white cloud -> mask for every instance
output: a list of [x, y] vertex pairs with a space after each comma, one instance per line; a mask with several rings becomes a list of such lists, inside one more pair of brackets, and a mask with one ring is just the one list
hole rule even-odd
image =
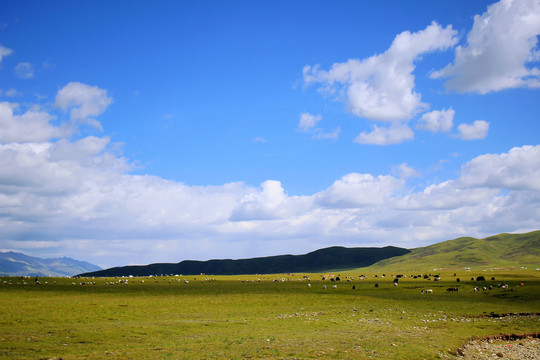
[[232, 210], [231, 215], [229, 219], [234, 222], [243, 221], [281, 219], [289, 216], [293, 216], [301, 209], [306, 209], [306, 203], [302, 197], [291, 197], [287, 196], [279, 181], [271, 180], [267, 180], [261, 184], [261, 189], [249, 189], [246, 194], [241, 197], [238, 202]]
[[34, 77], [34, 70], [32, 65], [28, 62], [21, 62], [23, 63], [18, 63], [15, 68], [15, 72], [17, 76], [23, 79], [28, 79]]
[[467, 46], [457, 46], [454, 63], [439, 71], [432, 74], [433, 77], [449, 77], [445, 87], [460, 92], [477, 92], [483, 94], [508, 88], [523, 87], [531, 87], [535, 88], [540, 86], [540, 70], [531, 64], [539, 61], [537, 50], [538, 36], [540, 32], [540, 0], [503, 0], [490, 6], [484, 14], [475, 16], [473, 28], [467, 35]]
[[[112, 99], [107, 95], [107, 91], [99, 88], [96, 86], [91, 86], [77, 82], [71, 82], [58, 91], [54, 105], [64, 110], [70, 109], [70, 116], [71, 120], [83, 120], [88, 121], [89, 118], [101, 115], [112, 102]], [[99, 123], [92, 122], [93, 125], [100, 127]]]
[[461, 124], [457, 127], [460, 134], [459, 137], [463, 140], [475, 140], [482, 139], [486, 138], [489, 128], [489, 122], [482, 120], [476, 120], [471, 124]]
[[408, 140], [412, 140], [414, 138], [414, 134], [407, 124], [399, 123], [393, 123], [388, 127], [379, 127], [375, 125], [372, 126], [372, 131], [368, 133], [364, 132], [360, 133], [355, 139], [354, 142], [361, 144], [381, 145], [398, 144]]
[[298, 130], [302, 132], [308, 132], [314, 129], [316, 125], [322, 118], [323, 117], [319, 114], [317, 115], [313, 115], [309, 113], [305, 112], [305, 113], [300, 114], [300, 120], [298, 126]]
[[451, 108], [438, 111], [438, 110], [433, 111], [423, 114], [418, 123], [416, 128], [435, 132], [447, 132], [451, 130], [453, 125], [453, 119], [456, 112]]
[[438, 50], [443, 50], [452, 46], [457, 42], [456, 33], [451, 26], [444, 28], [434, 22], [423, 30], [413, 33], [405, 31], [397, 35], [390, 47], [385, 53], [361, 60], [351, 59], [346, 62], [333, 64], [329, 71], [321, 70], [319, 66], [305, 66], [303, 70], [305, 84], [320, 83], [324, 85], [322, 89], [332, 94], [336, 94], [346, 102], [351, 112], [360, 117], [371, 120], [388, 121], [401, 121], [409, 119], [428, 106], [421, 101], [421, 95], [414, 91], [415, 84], [413, 72], [415, 68], [414, 63], [421, 55]]
[[70, 128], [65, 126], [61, 127], [52, 126], [50, 122], [54, 117], [43, 111], [30, 110], [20, 115], [15, 115], [13, 109], [17, 107], [7, 102], [0, 102], [0, 143], [23, 142], [39, 142], [62, 137], [70, 135], [72, 132]]
[[416, 170], [405, 163], [402, 163], [402, 164], [395, 166], [392, 168], [392, 172], [398, 175], [399, 178], [404, 179], [410, 178], [413, 177], [418, 177], [422, 175]]
[[2, 46], [0, 44], [0, 64], [2, 61], [3, 57], [7, 56], [13, 53], [13, 50], [10, 49]]
[[335, 208], [352, 208], [383, 204], [391, 198], [395, 191], [399, 190], [403, 186], [403, 182], [391, 176], [382, 176], [374, 177], [370, 174], [361, 174], [353, 173], [344, 176], [340, 179], [336, 181], [327, 189], [315, 195], [316, 202], [326, 207]]
[[341, 132], [341, 128], [337, 127], [334, 131], [330, 132], [324, 132], [323, 130], [319, 129], [315, 129], [315, 132], [312, 138], [317, 139], [330, 139], [334, 140], [338, 138]]
[[322, 120], [322, 116], [320, 114], [314, 115], [307, 112], [300, 114], [300, 120], [298, 126], [298, 132], [311, 133], [313, 139], [332, 139], [334, 140], [338, 138], [341, 131], [341, 127], [337, 127], [334, 131], [330, 132], [326, 132], [322, 129], [315, 126]]
[[219, 186], [191, 186], [153, 176], [130, 175], [125, 160], [107, 152], [108, 138], [88, 137], [74, 142], [10, 144], [0, 146], [0, 218], [3, 230], [2, 247], [24, 248], [26, 242], [40, 238], [44, 249], [62, 246], [63, 251], [70, 250], [66, 255], [86, 259], [105, 266], [164, 261], [179, 261], [186, 258], [204, 259], [228, 256], [241, 257], [263, 255], [295, 251], [299, 253], [330, 245], [358, 246], [380, 246], [385, 245], [418, 246], [419, 238], [431, 242], [464, 235], [482, 236], [504, 231], [530, 230], [540, 227], [540, 188], [535, 180], [540, 176], [540, 146], [515, 148], [506, 154], [491, 154], [478, 157], [465, 164], [458, 179], [430, 185], [414, 193], [407, 189], [406, 177], [418, 174], [406, 164], [399, 165], [400, 177], [354, 173], [345, 175], [326, 189], [309, 196], [289, 196], [279, 181], [269, 180], [254, 188], [241, 183], [232, 183]]
[[466, 186], [494, 188], [496, 189], [501, 188], [520, 190], [540, 191], [540, 155], [540, 145], [534, 146], [527, 146], [512, 148], [508, 153], [500, 154], [488, 154], [479, 156], [462, 167], [462, 175], [460, 181]]

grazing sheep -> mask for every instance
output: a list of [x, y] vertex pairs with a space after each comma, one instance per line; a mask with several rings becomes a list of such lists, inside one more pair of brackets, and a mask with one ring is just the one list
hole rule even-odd
[[337, 289], [337, 285], [333, 285], [332, 287], [333, 289]]
[[427, 288], [426, 293], [433, 293], [433, 290], [432, 289], [428, 289]]
[[308, 283], [307, 285], [309, 289], [311, 286], [312, 285]]

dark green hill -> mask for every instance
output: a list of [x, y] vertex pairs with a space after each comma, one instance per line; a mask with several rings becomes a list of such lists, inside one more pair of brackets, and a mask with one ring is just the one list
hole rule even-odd
[[286, 255], [234, 260], [220, 260], [198, 261], [188, 260], [177, 263], [159, 263], [142, 266], [132, 266], [118, 267], [77, 275], [87, 277], [92, 276], [101, 277], [124, 276], [139, 276], [180, 274], [187, 275], [198, 275], [202, 273], [212, 275], [266, 274], [276, 273], [309, 272], [322, 272], [330, 270], [349, 269], [369, 266], [383, 259], [406, 254], [411, 250], [389, 246], [381, 248], [355, 248], [333, 247], [317, 250], [304, 255]]
[[466, 237], [459, 238], [416, 249], [405, 255], [383, 260], [371, 266], [370, 269], [401, 270], [418, 270], [438, 268], [454, 269], [468, 267], [510, 267], [533, 266], [538, 267], [540, 263], [540, 230], [523, 234], [501, 234], [481, 239]]

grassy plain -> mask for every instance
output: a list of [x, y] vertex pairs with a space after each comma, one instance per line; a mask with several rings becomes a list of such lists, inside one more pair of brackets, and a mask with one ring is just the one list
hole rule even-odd
[[[381, 272], [364, 273], [360, 270], [339, 273], [341, 282], [321, 281], [321, 274], [294, 274], [254, 276], [220, 276], [208, 281], [209, 276], [192, 276], [148, 278], [124, 278], [128, 283], [108, 284], [122, 279], [94, 279], [42, 278], [39, 286], [31, 279], [3, 278], [0, 282], [0, 359], [248, 359], [432, 359], [449, 358], [469, 337], [510, 333], [540, 332], [540, 272], [533, 269], [495, 269], [484, 271], [443, 271], [439, 282], [413, 277], [400, 278], [398, 287], [393, 286], [393, 278], [388, 274], [383, 278]], [[491, 317], [492, 314], [531, 313], [536, 315]], [[473, 293], [473, 286], [490, 286], [494, 289]], [[483, 274], [488, 281], [480, 284], [470, 279]], [[445, 291], [450, 287], [459, 287], [458, 293]], [[509, 289], [498, 288], [497, 284], [509, 284]], [[346, 282], [346, 276], [355, 276], [352, 282]], [[421, 293], [422, 289], [432, 289], [433, 293]], [[358, 279], [360, 274], [368, 275], [366, 279]], [[305, 275], [311, 280], [299, 280]]]

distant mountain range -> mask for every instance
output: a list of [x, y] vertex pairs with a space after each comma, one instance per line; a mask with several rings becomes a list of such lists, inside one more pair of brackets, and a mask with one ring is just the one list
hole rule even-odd
[[13, 252], [0, 252], [0, 276], [34, 276], [38, 275], [44, 277], [48, 276], [55, 277], [73, 276], [77, 273], [101, 270], [101, 268], [88, 262], [80, 261], [65, 257], [61, 258], [51, 258], [45, 259], [29, 256], [21, 253]]
[[406, 254], [411, 250], [390, 246], [379, 248], [348, 248], [335, 246], [314, 251], [304, 255], [285, 255], [235, 260], [220, 260], [198, 261], [188, 260], [177, 263], [159, 263], [142, 266], [131, 266], [117, 267], [93, 272], [85, 273], [78, 275], [84, 277], [93, 276], [100, 277], [127, 276], [131, 275], [136, 276], [163, 275], [179, 274], [186, 275], [198, 275], [202, 273], [212, 275], [264, 274], [302, 272], [322, 272], [330, 270], [345, 269], [364, 267], [371, 265], [381, 260]]
[[455, 269], [467, 267], [540, 267], [540, 230], [523, 234], [500, 234], [481, 239], [463, 237], [411, 250], [392, 246], [377, 248], [348, 248], [335, 246], [314, 251], [304, 255], [285, 255], [234, 260], [229, 259], [202, 261], [187, 260], [177, 263], [159, 263], [147, 265], [117, 267], [104, 270], [87, 262], [79, 261], [68, 258], [42, 259], [13, 252], [0, 252], [0, 276], [34, 275], [45, 276], [93, 276], [97, 277], [167, 275], [175, 274], [190, 275], [198, 275], [202, 273], [210, 275], [223, 275], [320, 272], [364, 268], [371, 270], [400, 271], [423, 271], [434, 268]]
[[467, 267], [512, 267], [529, 266], [540, 267], [540, 230], [523, 234], [500, 234], [481, 239], [463, 237], [412, 250], [390, 246], [379, 248], [357, 248], [333, 247], [317, 250], [304, 255], [286, 255], [234, 260], [184, 261], [177, 263], [160, 263], [141, 266], [124, 266], [80, 274], [80, 276], [96, 276], [100, 277], [123, 276], [143, 276], [168, 274], [197, 275], [202, 273], [210, 275], [222, 275], [318, 272], [363, 268], [371, 270], [392, 270], [399, 271], [418, 270], [423, 271], [436, 268], [455, 269]]

